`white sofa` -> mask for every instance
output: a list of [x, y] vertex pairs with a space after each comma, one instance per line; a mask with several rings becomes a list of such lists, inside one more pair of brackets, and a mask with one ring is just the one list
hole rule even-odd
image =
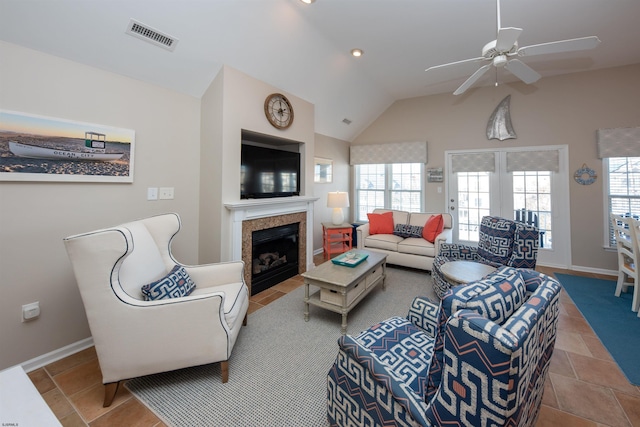
[[[404, 238], [393, 234], [377, 234], [371, 235], [369, 231], [369, 222], [356, 228], [357, 238], [357, 248], [386, 253], [388, 263], [408, 267], [431, 271], [434, 259], [440, 252], [440, 245], [445, 242], [452, 243], [452, 215], [443, 212], [444, 229], [432, 243], [423, 238], [415, 237]], [[388, 212], [393, 212], [394, 226], [398, 224], [405, 224], [423, 227], [431, 216], [439, 213], [412, 213], [404, 211], [376, 209], [372, 212], [378, 214]]]

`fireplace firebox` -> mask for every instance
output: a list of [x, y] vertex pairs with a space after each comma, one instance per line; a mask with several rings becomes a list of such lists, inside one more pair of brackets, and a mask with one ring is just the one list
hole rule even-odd
[[294, 223], [271, 228], [253, 231], [252, 236], [251, 294], [254, 295], [298, 274], [299, 268], [299, 223]]

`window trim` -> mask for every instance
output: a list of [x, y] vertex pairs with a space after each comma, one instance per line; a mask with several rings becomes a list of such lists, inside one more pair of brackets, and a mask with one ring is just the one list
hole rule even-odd
[[[605, 222], [605, 226], [603, 230], [603, 246], [605, 250], [617, 251], [616, 245], [611, 243], [612, 227], [610, 215], [611, 213], [611, 198], [609, 190], [610, 186], [610, 165], [609, 161], [612, 157], [604, 157], [602, 162], [603, 172], [603, 177], [602, 181], [603, 185], [603, 214]], [[619, 156], [616, 158], [640, 158], [635, 156]], [[640, 196], [636, 197], [630, 197], [627, 195], [628, 198], [640, 199]]]

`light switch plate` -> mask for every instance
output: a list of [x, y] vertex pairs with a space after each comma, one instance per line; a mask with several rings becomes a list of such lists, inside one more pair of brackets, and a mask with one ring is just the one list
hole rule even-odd
[[158, 188], [156, 187], [149, 187], [147, 190], [147, 200], [158, 200]]

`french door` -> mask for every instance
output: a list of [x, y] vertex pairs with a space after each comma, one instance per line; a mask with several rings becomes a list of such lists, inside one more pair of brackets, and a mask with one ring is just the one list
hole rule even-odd
[[568, 146], [545, 146], [497, 150], [451, 151], [446, 152], [448, 178], [447, 195], [447, 210], [454, 217], [453, 241], [462, 244], [476, 245], [479, 238], [479, 229], [482, 217], [488, 215], [520, 220], [524, 222], [535, 223], [541, 231], [538, 264], [562, 268], [570, 268], [570, 243], [568, 185]]

